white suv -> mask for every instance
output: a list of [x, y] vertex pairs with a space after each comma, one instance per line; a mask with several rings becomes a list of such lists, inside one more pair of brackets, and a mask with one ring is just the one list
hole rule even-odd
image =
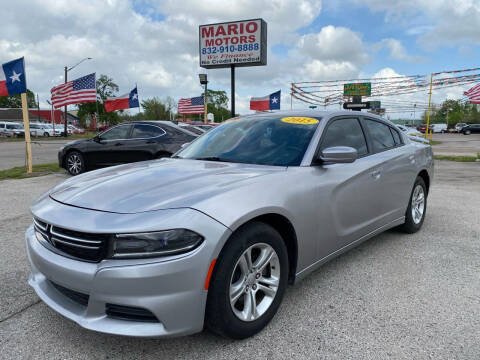
[[22, 124], [21, 123], [11, 122], [0, 122], [0, 135], [6, 136], [9, 137], [23, 137], [24, 135], [24, 129]]

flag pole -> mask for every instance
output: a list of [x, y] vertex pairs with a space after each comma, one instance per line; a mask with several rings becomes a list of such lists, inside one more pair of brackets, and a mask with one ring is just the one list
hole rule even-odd
[[141, 111], [140, 103], [138, 93], [138, 89], [137, 84], [136, 82], [135, 87], [137, 91], [137, 100], [139, 104], [138, 109], [138, 113], [142, 112]]
[[26, 146], [27, 168], [27, 173], [32, 173], [32, 164], [31, 141], [29, 124], [28, 107], [27, 98], [27, 94], [25, 93], [21, 93], [21, 97], [22, 109], [24, 125], [24, 133]]
[[433, 72], [431, 75], [430, 81], [429, 96], [429, 100], [427, 114], [427, 122], [425, 132], [425, 139], [427, 139], [429, 130], [430, 116], [431, 102], [432, 90], [433, 76]]

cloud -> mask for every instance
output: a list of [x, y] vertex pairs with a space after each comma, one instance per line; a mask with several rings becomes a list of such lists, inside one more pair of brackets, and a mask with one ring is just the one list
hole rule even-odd
[[388, 49], [390, 52], [390, 56], [392, 59], [409, 62], [416, 62], [416, 63], [424, 61], [424, 58], [420, 56], [413, 56], [408, 54], [405, 48], [399, 40], [391, 38], [387, 38], [382, 40], [374, 45], [373, 48], [377, 50], [384, 48]]
[[360, 35], [344, 27], [335, 27], [330, 25], [323, 27], [319, 33], [313, 33], [301, 36], [296, 45], [299, 52], [312, 58], [324, 61], [345, 61], [354, 62], [358, 64], [364, 64], [368, 61], [368, 57], [365, 52], [365, 48]]

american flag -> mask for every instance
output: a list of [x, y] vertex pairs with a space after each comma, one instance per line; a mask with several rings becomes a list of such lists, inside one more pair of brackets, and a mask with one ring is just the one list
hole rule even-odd
[[480, 104], [480, 84], [478, 84], [476, 85], [464, 93], [469, 99], [471, 104]]
[[179, 100], [178, 105], [178, 113], [181, 114], [200, 114], [204, 113], [204, 99], [203, 95], [198, 97], [188, 98], [183, 98]]
[[97, 101], [96, 100], [96, 94], [95, 73], [93, 73], [69, 82], [56, 86], [51, 89], [51, 93], [52, 103], [55, 108], [59, 108], [66, 105]]

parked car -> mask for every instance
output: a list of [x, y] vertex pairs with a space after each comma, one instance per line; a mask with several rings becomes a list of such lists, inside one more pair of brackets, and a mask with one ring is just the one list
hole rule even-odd
[[168, 157], [180, 149], [181, 145], [192, 141], [198, 135], [167, 121], [144, 121], [133, 123], [127, 123], [112, 127], [91, 139], [84, 139], [71, 142], [60, 148], [58, 155], [59, 165], [64, 168], [72, 175], [77, 175], [87, 170], [96, 168], [164, 157]]
[[437, 123], [436, 124], [432, 124], [431, 123], [430, 128], [433, 133], [446, 133], [447, 131], [447, 125], [445, 124], [441, 124]]
[[62, 128], [61, 130], [62, 125], [56, 125], [54, 130], [52, 124], [42, 123], [37, 123], [33, 122], [31, 123], [30, 124], [30, 132], [32, 136], [43, 136], [47, 137], [54, 136], [60, 136], [62, 132]]
[[418, 126], [417, 127], [416, 129], [422, 133], [425, 133], [426, 129], [426, 124], [422, 124]]
[[425, 143], [429, 144], [429, 141], [423, 137], [424, 135], [414, 128], [401, 125], [396, 125], [399, 129], [407, 135], [410, 139], [415, 141], [418, 142]]
[[85, 133], [85, 130], [82, 128], [77, 127], [73, 125], [68, 125], [69, 133], [72, 134], [81, 134]]
[[454, 131], [458, 133], [460, 133], [462, 131], [463, 127], [467, 126], [469, 124], [463, 123], [457, 123], [455, 126]]
[[[393, 227], [412, 234], [421, 229], [427, 209], [427, 198], [433, 173], [433, 155], [431, 146], [412, 142], [391, 123], [375, 115], [349, 112], [289, 111], [248, 116], [220, 126], [199, 137], [171, 158], [124, 165], [84, 174], [61, 183], [37, 200], [31, 208], [35, 223], [26, 230], [26, 245], [32, 273], [28, 282], [44, 302], [64, 316], [91, 330], [131, 336], [178, 336], [202, 331], [205, 325], [214, 332], [224, 336], [239, 339], [251, 336], [263, 329], [274, 316], [281, 303], [288, 283], [296, 282], [328, 261], [373, 236]], [[117, 127], [109, 131], [127, 132]]]
[[480, 133], [480, 124], [471, 124], [464, 126], [461, 131], [464, 135], [469, 135], [473, 133]]
[[2, 135], [8, 137], [24, 137], [25, 133], [24, 132], [24, 128], [22, 124], [13, 122], [0, 122], [0, 135]]

